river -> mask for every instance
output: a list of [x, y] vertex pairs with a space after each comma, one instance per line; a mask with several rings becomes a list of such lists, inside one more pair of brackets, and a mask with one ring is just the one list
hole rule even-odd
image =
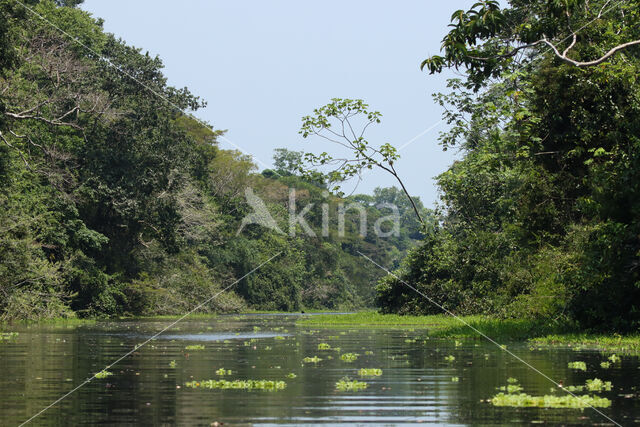
[[[565, 394], [561, 389], [551, 393], [553, 384], [499, 348], [481, 340], [430, 339], [425, 329], [327, 328], [295, 326], [298, 316], [258, 315], [233, 315], [185, 320], [110, 368], [110, 375], [94, 379], [31, 421], [29, 425], [151, 425], [324, 424], [422, 424], [431, 423], [455, 425], [548, 423], [553, 424], [600, 424], [608, 421], [592, 409], [559, 409], [495, 407], [489, 401], [502, 385], [517, 384], [529, 395]], [[0, 343], [0, 426], [18, 425], [172, 322], [164, 318], [129, 321], [101, 321], [85, 325], [63, 326], [41, 325], [10, 328], [19, 334]], [[595, 377], [612, 383], [612, 390], [591, 393], [611, 400], [611, 406], [599, 410], [624, 426], [640, 422], [640, 364], [637, 357], [624, 357], [606, 369], [600, 364], [608, 358], [596, 351], [564, 349], [531, 349], [524, 343], [508, 343], [508, 348], [541, 371], [566, 385], [579, 385]], [[342, 379], [345, 385], [356, 379], [364, 390], [339, 390], [336, 384]], [[587, 371], [568, 368], [568, 362], [585, 361]], [[223, 387], [248, 387], [252, 390]]]

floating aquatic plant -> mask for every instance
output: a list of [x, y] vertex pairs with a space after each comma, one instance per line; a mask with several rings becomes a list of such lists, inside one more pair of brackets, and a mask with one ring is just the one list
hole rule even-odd
[[517, 393], [523, 390], [523, 387], [517, 384], [510, 384], [506, 386], [499, 387], [498, 390], [504, 391], [508, 393]]
[[581, 409], [591, 407], [608, 407], [612, 404], [609, 399], [589, 395], [577, 396], [568, 395], [560, 396], [549, 395], [541, 396], [533, 396], [522, 393], [520, 394], [511, 394], [499, 393], [489, 401], [495, 406], [524, 407], [564, 408], [574, 408]]
[[609, 360], [613, 363], [617, 363], [621, 361], [621, 358], [615, 354], [613, 354], [607, 359]]
[[610, 391], [612, 388], [612, 383], [609, 381], [603, 381], [597, 378], [593, 379], [590, 379], [586, 380], [585, 387], [590, 391]]
[[285, 340], [285, 337], [281, 336], [276, 336], [275, 339], [278, 340]]
[[213, 380], [192, 381], [185, 384], [186, 387], [193, 388], [220, 389], [252, 390], [263, 390], [272, 391], [281, 390], [286, 388], [286, 384], [284, 381], [264, 380], [235, 380], [231, 381], [222, 379], [220, 380]]
[[511, 377], [507, 379], [507, 381], [509, 384], [513, 384], [518, 383], [518, 380], [515, 378]]
[[573, 348], [581, 347], [591, 349], [596, 349], [608, 353], [616, 352], [624, 354], [635, 355], [640, 354], [640, 335], [621, 336], [616, 334], [610, 335], [594, 335], [582, 334], [580, 335], [570, 334], [564, 335], [550, 335], [543, 338], [536, 338], [531, 341], [544, 347], [559, 346], [573, 346]]
[[351, 380], [348, 378], [344, 378], [336, 383], [336, 387], [338, 391], [358, 391], [366, 389], [368, 387], [368, 383], [355, 380]]
[[373, 351], [368, 351], [370, 350], [366, 351], [365, 350], [365, 355], [373, 355]]
[[17, 332], [10, 332], [6, 333], [0, 333], [0, 342], [5, 341], [7, 341], [15, 338], [20, 334]]
[[610, 367], [610, 362], [608, 362], [604, 361], [606, 362], [601, 362], [600, 364], [601, 368], [605, 369], [609, 369]]
[[219, 369], [215, 371], [215, 374], [220, 376], [231, 375], [232, 373], [232, 371], [231, 370], [227, 370], [223, 368], [219, 368]]
[[325, 343], [319, 343], [318, 346], [318, 350], [327, 350], [331, 349], [331, 346], [329, 344]]
[[459, 377], [451, 377], [451, 381], [454, 382], [459, 382]]
[[204, 350], [205, 348], [205, 346], [200, 344], [196, 345], [189, 345], [184, 348], [187, 350], [193, 351], [198, 350]]
[[446, 356], [444, 359], [449, 362], [453, 362], [455, 359], [456, 358], [452, 355], [448, 355], [450, 356]]
[[358, 356], [360, 356], [356, 353], [345, 353], [340, 356], [341, 360], [348, 362], [352, 362], [356, 360], [357, 360]]
[[317, 363], [321, 361], [322, 361], [322, 359], [317, 357], [318, 356], [315, 356], [311, 357], [305, 357], [303, 360], [304, 363]]
[[113, 375], [111, 372], [104, 370], [95, 374], [95, 378], [102, 379], [107, 377]]
[[289, 378], [292, 378], [293, 379], [297, 377], [298, 376], [294, 373], [291, 373], [287, 374], [288, 379]]
[[582, 371], [586, 371], [586, 363], [582, 361], [575, 361], [573, 362], [569, 362], [568, 364], [568, 368], [582, 370]]
[[173, 360], [169, 363], [170, 368], [175, 368], [176, 366], [176, 362], [177, 361]]
[[569, 386], [565, 387], [568, 391], [575, 392], [581, 392], [584, 390], [597, 392], [604, 391], [610, 391], [612, 388], [612, 383], [609, 381], [603, 381], [597, 378], [591, 379], [586, 380], [585, 386]]
[[381, 376], [382, 374], [382, 369], [372, 368], [361, 368], [357, 373], [361, 376]]

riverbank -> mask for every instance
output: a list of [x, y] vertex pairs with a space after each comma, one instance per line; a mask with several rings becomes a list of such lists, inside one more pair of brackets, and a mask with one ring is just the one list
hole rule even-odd
[[533, 338], [528, 341], [535, 347], [542, 348], [547, 348], [551, 347], [558, 348], [570, 348], [577, 351], [584, 350], [596, 350], [608, 353], [616, 353], [622, 355], [640, 355], [640, 334], [627, 335], [611, 334], [612, 335], [594, 334], [559, 334], [557, 335], [550, 335], [543, 337]]
[[463, 338], [471, 338], [479, 335], [469, 325], [487, 335], [493, 337], [499, 337], [517, 340], [521, 340], [553, 334], [566, 333], [572, 331], [565, 325], [543, 323], [525, 319], [499, 319], [480, 315], [453, 317], [445, 314], [439, 315], [418, 316], [389, 314], [382, 314], [372, 311], [366, 311], [349, 314], [341, 314], [317, 315], [298, 320], [298, 324], [308, 326], [355, 327], [381, 327], [424, 328], [429, 330], [429, 335], [433, 336]]
[[[250, 310], [240, 313], [227, 313], [230, 316], [271, 315], [299, 315], [296, 324], [303, 327], [316, 328], [328, 327], [335, 328], [395, 328], [413, 331], [423, 329], [432, 338], [483, 339], [480, 335], [469, 326], [500, 342], [519, 341], [527, 341], [532, 348], [567, 348], [577, 350], [594, 350], [606, 353], [614, 353], [630, 355], [640, 355], [640, 334], [622, 335], [614, 333], [610, 334], [595, 334], [583, 333], [570, 325], [554, 324], [524, 319], [498, 319], [480, 315], [455, 317], [447, 315], [414, 316], [410, 315], [383, 314], [373, 311], [365, 311], [353, 313], [335, 312], [315, 310], [304, 313]], [[74, 318], [47, 319], [37, 322], [32, 321], [26, 322], [0, 323], [0, 332], [12, 332], [12, 326], [27, 325], [45, 325], [71, 327], [92, 324], [102, 320], [120, 320], [124, 321], [147, 320], [175, 320], [181, 316], [162, 315], [154, 316], [121, 317], [114, 319]], [[222, 315], [213, 313], [193, 313], [186, 318], [192, 320], [213, 319]]]
[[533, 348], [565, 347], [580, 350], [594, 350], [610, 353], [618, 353], [632, 355], [640, 355], [640, 335], [598, 334], [579, 333], [572, 325], [547, 323], [525, 319], [500, 319], [483, 316], [462, 316], [457, 318], [447, 315], [414, 316], [408, 315], [382, 314], [370, 311], [350, 314], [338, 314], [309, 316], [298, 320], [297, 325], [312, 327], [346, 327], [351, 328], [382, 327], [410, 329], [426, 329], [429, 336], [441, 338], [483, 339], [478, 333], [468, 326], [469, 325], [491, 338], [502, 341], [528, 341]]

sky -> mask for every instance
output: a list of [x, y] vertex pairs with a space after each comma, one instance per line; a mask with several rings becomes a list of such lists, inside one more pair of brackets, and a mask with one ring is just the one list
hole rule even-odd
[[[454, 74], [430, 75], [419, 68], [421, 61], [430, 55], [437, 54], [451, 16], [456, 9], [468, 9], [474, 1], [399, 0], [395, 1], [352, 0], [315, 2], [295, 0], [246, 1], [192, 0], [179, 2], [174, 0], [86, 0], [81, 8], [105, 20], [104, 28], [126, 42], [162, 59], [169, 85], [187, 88], [208, 102], [207, 107], [196, 112], [196, 116], [227, 132], [220, 144], [221, 148], [236, 149], [252, 156], [260, 170], [273, 165], [273, 149], [282, 147], [298, 151], [335, 153], [337, 149], [322, 139], [304, 139], [298, 133], [302, 117], [335, 98], [364, 99], [372, 109], [383, 113], [382, 123], [367, 130], [366, 137], [375, 147], [386, 142], [402, 148], [396, 168], [411, 194], [419, 196], [426, 206], [432, 206], [437, 199], [437, 189], [433, 178], [448, 168], [455, 156], [453, 151], [443, 152], [437, 141], [438, 134], [447, 128], [441, 121], [442, 109], [433, 100], [432, 93], [446, 91], [446, 80]], [[382, 170], [367, 172], [356, 188], [356, 181], [344, 184], [344, 193], [371, 193], [375, 187], [397, 185], [393, 177]]]

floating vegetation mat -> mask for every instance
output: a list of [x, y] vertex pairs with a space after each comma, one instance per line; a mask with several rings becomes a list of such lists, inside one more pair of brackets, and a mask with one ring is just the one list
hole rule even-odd
[[351, 380], [347, 378], [344, 378], [336, 383], [336, 389], [339, 391], [358, 391], [366, 389], [368, 387], [368, 383], [355, 380]]
[[361, 368], [357, 373], [361, 376], [381, 376], [382, 374], [382, 369], [372, 368]]
[[591, 379], [586, 380], [585, 386], [568, 386], [564, 387], [569, 391], [574, 392], [581, 392], [585, 390], [590, 391], [596, 392], [605, 391], [611, 391], [612, 387], [612, 383], [609, 381], [604, 381], [597, 378]]
[[[558, 408], [572, 408], [581, 409], [589, 407], [608, 407], [612, 404], [609, 399], [593, 396], [585, 395], [581, 396], [569, 395], [557, 396], [553, 395], [533, 396], [520, 392], [523, 388], [517, 384], [518, 380], [514, 378], [509, 378], [507, 386], [500, 387], [501, 392], [494, 396], [490, 401], [494, 406], [525, 407]], [[598, 379], [587, 380], [587, 385], [574, 387], [573, 388], [567, 387], [567, 391], [582, 391], [586, 386], [589, 391], [611, 390], [611, 382], [604, 382]]]
[[500, 392], [501, 391], [505, 391], [508, 393], [517, 393], [523, 390], [523, 387], [517, 384], [508, 384], [510, 385], [499, 387]]
[[499, 393], [489, 401], [495, 406], [524, 407], [559, 408], [569, 408], [582, 409], [590, 407], [608, 407], [612, 404], [609, 399], [593, 396], [586, 395], [582, 396], [573, 396], [569, 395], [561, 396], [548, 395], [542, 396], [533, 396], [523, 393], [519, 394]]
[[345, 353], [340, 356], [341, 360], [348, 362], [352, 362], [358, 359], [359, 354], [355, 353]]
[[582, 361], [577, 361], [573, 362], [569, 362], [568, 364], [568, 368], [572, 369], [583, 370], [581, 371], [586, 371], [586, 363]]
[[187, 350], [193, 351], [198, 350], [204, 350], [205, 348], [205, 346], [203, 345], [189, 345], [184, 348]]
[[534, 346], [543, 347], [568, 347], [576, 350], [593, 349], [608, 353], [616, 352], [626, 355], [636, 355], [640, 354], [640, 334], [623, 336], [614, 334], [610, 335], [572, 334], [565, 334], [563, 335], [553, 335], [541, 338], [530, 339], [530, 341]]
[[0, 333], [0, 342], [5, 341], [7, 341], [15, 338], [20, 334], [17, 332], [10, 332], [6, 333]]
[[282, 390], [286, 388], [286, 384], [284, 381], [266, 380], [235, 380], [231, 381], [222, 379], [220, 380], [204, 380], [187, 382], [184, 386], [191, 388], [222, 389], [249, 390], [262, 390], [271, 391]]
[[107, 377], [113, 375], [111, 372], [104, 370], [95, 374], [95, 378], [102, 379]]
[[317, 363], [321, 361], [322, 361], [322, 359], [317, 357], [318, 356], [315, 356], [311, 357], [305, 357], [303, 360], [304, 363]]

